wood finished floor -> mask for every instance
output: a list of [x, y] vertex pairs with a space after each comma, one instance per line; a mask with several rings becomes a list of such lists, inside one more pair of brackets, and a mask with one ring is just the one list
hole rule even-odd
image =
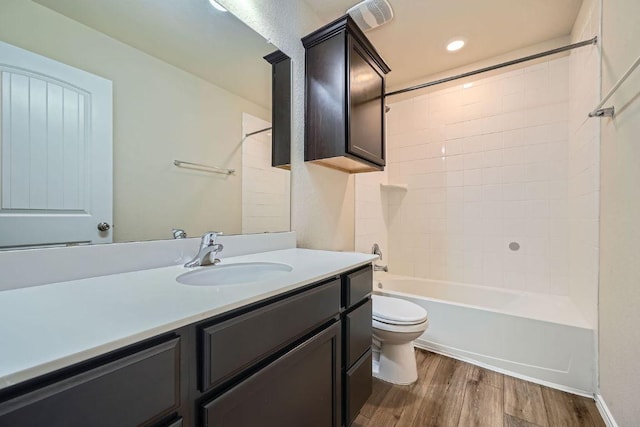
[[410, 386], [396, 386], [374, 379], [373, 393], [351, 427], [421, 427], [425, 426], [454, 427], [486, 426], [491, 427], [525, 427], [540, 426], [544, 427], [605, 426], [593, 400], [559, 391], [494, 372], [443, 356], [417, 349], [418, 381]]

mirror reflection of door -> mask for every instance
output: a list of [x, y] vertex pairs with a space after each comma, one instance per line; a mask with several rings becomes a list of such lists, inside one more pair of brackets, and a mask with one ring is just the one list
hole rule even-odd
[[0, 125], [0, 248], [61, 245], [91, 243], [107, 243], [112, 241], [112, 85], [110, 81], [78, 69], [16, 47], [0, 42], [0, 96], [1, 102]]

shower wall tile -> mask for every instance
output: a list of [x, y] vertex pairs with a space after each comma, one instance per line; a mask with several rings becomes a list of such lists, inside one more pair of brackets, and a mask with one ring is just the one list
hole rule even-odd
[[[600, 120], [587, 118], [587, 113], [598, 103], [600, 95], [600, 58], [599, 44], [572, 51], [569, 58], [570, 96], [567, 115], [569, 119], [568, 172], [567, 188], [568, 194], [568, 225], [569, 229], [568, 266], [568, 291], [571, 298], [589, 321], [597, 327], [598, 267], [599, 245], [599, 228]], [[599, 2], [585, 1], [572, 32], [572, 43], [599, 35], [600, 17]]]
[[[402, 197], [387, 198], [386, 223], [388, 227], [389, 267], [393, 273], [512, 289], [566, 295], [568, 291], [569, 263], [569, 168], [568, 164], [570, 100], [569, 81], [570, 57], [563, 57], [474, 82], [470, 89], [459, 86], [391, 104], [387, 120], [389, 132], [387, 177], [390, 183], [409, 184]], [[583, 191], [589, 164], [596, 150], [585, 145], [575, 166], [586, 177], [575, 185], [575, 191]], [[356, 195], [363, 191], [359, 175], [356, 180]], [[520, 243], [517, 253], [508, 248], [511, 242]], [[371, 227], [365, 220], [362, 227]]]
[[[356, 180], [356, 250], [369, 251], [373, 242], [380, 243], [391, 271], [396, 274], [571, 296], [589, 320], [594, 322], [597, 287], [599, 175], [599, 121], [586, 119], [586, 112], [598, 101], [599, 55], [597, 46], [575, 50], [569, 55], [472, 82], [470, 89], [456, 86], [392, 104], [387, 117], [387, 168], [385, 172], [357, 175]], [[591, 37], [598, 27], [598, 11], [594, 9], [585, 15], [588, 21], [576, 24], [572, 37], [575, 41]], [[381, 189], [380, 183], [408, 184], [408, 191]], [[511, 242], [520, 243], [518, 252], [508, 249]]]

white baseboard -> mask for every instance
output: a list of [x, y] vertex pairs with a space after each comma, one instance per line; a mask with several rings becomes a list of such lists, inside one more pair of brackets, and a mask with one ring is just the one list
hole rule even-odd
[[453, 352], [449, 352], [440, 347], [436, 348], [431, 346], [426, 342], [422, 340], [414, 340], [414, 347], [436, 353], [477, 366], [493, 371], [530, 382], [573, 394], [594, 399], [594, 395], [590, 392], [562, 385], [534, 378], [509, 370], [500, 368], [487, 364], [478, 361]]
[[596, 394], [595, 397], [596, 406], [605, 423], [609, 427], [618, 427], [618, 426], [613, 416], [609, 410], [601, 394]]

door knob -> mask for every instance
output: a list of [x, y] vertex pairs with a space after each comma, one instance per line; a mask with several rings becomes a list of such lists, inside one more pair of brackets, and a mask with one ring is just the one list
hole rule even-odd
[[106, 231], [110, 230], [111, 227], [110, 224], [109, 224], [105, 222], [102, 222], [97, 225], [97, 229], [102, 232], [106, 232]]

